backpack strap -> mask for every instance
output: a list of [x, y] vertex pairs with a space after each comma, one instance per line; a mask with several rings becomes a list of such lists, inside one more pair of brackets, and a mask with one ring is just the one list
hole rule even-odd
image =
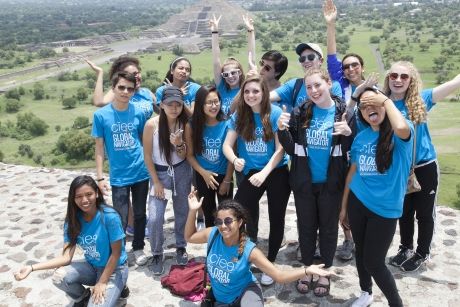
[[210, 251], [213, 244], [219, 233], [219, 231], [217, 228], [207, 248], [206, 261], [205, 260], [204, 273], [203, 288], [206, 288], [207, 286], [207, 257]]
[[295, 107], [296, 103], [296, 99], [298, 95], [303, 84], [303, 78], [299, 78], [297, 79], [296, 79], [293, 92], [292, 99], [292, 107]]

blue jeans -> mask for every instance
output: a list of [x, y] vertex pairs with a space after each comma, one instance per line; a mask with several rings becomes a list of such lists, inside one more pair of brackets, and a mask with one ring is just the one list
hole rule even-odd
[[[166, 171], [157, 171], [157, 176], [162, 183], [164, 188], [174, 190], [175, 187], [176, 196], [173, 194], [172, 199], [175, 223], [174, 228], [176, 244], [176, 248], [186, 247], [186, 241], [184, 237], [184, 231], [188, 213], [188, 195], [191, 189], [192, 173], [190, 165], [186, 161], [174, 168], [174, 177]], [[163, 236], [164, 217], [168, 200], [159, 199], [149, 194], [149, 224], [148, 226], [150, 235], [149, 237], [151, 249], [153, 255], [162, 255], [163, 251], [164, 235]], [[152, 181], [152, 188], [154, 186]]]
[[144, 244], [146, 220], [146, 206], [148, 191], [148, 180], [144, 180], [128, 186], [118, 187], [112, 186], [112, 198], [113, 206], [120, 214], [122, 221], [123, 229], [126, 229], [128, 218], [129, 197], [131, 191], [132, 197], [132, 202], [134, 218], [134, 235], [132, 243], [133, 250], [143, 250], [145, 243]]
[[[80, 300], [85, 292], [85, 287], [82, 285], [93, 286], [96, 284], [103, 272], [104, 267], [95, 267], [84, 260], [79, 260], [71, 263], [70, 265], [58, 268], [55, 272], [52, 279], [55, 286], [63, 291], [74, 300]], [[99, 305], [95, 305], [91, 298], [88, 305], [89, 306], [115, 306], [121, 292], [126, 284], [128, 276], [128, 267], [126, 262], [126, 264], [118, 266], [111, 275], [108, 281], [103, 304]]]

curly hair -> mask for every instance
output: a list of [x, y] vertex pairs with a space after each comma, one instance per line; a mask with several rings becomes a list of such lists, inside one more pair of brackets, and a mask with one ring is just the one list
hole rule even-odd
[[[313, 108], [314, 104], [311, 99], [308, 99], [306, 103], [307, 103], [305, 115], [304, 115], [300, 118], [300, 122], [303, 122], [303, 128], [307, 128], [308, 130], [313, 114]], [[304, 76], [304, 83], [306, 78], [316, 74], [319, 74], [320, 78], [327, 82], [332, 82], [330, 77], [327, 71], [323, 69], [319, 68], [312, 68], [308, 70], [307, 70]]]
[[391, 72], [393, 67], [397, 66], [401, 66], [407, 68], [410, 74], [410, 82], [405, 94], [404, 98], [406, 106], [407, 106], [409, 119], [416, 124], [419, 124], [426, 121], [427, 116], [427, 112], [425, 104], [422, 99], [420, 94], [422, 89], [422, 81], [420, 77], [419, 73], [413, 63], [406, 61], [400, 61], [393, 63], [390, 69], [385, 77], [383, 91], [387, 96], [391, 96], [391, 91], [389, 85], [389, 76]]
[[223, 200], [219, 205], [216, 212], [216, 216], [219, 211], [226, 210], [231, 210], [235, 218], [242, 221], [241, 225], [239, 228], [239, 241], [238, 256], [238, 260], [242, 256], [247, 238], [246, 226], [248, 219], [248, 214], [246, 210], [240, 203], [232, 199]]
[[137, 58], [126, 56], [121, 56], [115, 60], [112, 65], [109, 71], [109, 79], [112, 79], [113, 75], [118, 72], [123, 71], [126, 67], [131, 66], [131, 65], [136, 67], [140, 72], [141, 70], [139, 61]]
[[[230, 57], [229, 58], [228, 57], [222, 65], [221, 70], [222, 73], [224, 70], [225, 66], [231, 66], [229, 65], [236, 66], [236, 68], [240, 70], [239, 78], [239, 82], [238, 85], [240, 89], [245, 79], [244, 73], [243, 72], [243, 68], [241, 64], [236, 58]], [[226, 81], [225, 82], [225, 86], [229, 91], [230, 87]]]
[[259, 84], [262, 92], [261, 110], [260, 113], [263, 129], [263, 140], [267, 142], [274, 139], [275, 135], [272, 128], [270, 120], [271, 108], [271, 104], [269, 100], [269, 91], [266, 84], [260, 76], [254, 76], [248, 78], [244, 81], [239, 94], [235, 97], [235, 101], [237, 104], [236, 132], [247, 142], [256, 140], [255, 129], [255, 122], [253, 112], [250, 106], [245, 103], [244, 96], [245, 87], [251, 82], [255, 82]]

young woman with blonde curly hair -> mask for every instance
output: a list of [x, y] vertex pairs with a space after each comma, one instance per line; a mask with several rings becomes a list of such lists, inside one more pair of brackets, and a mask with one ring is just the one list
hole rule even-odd
[[[406, 118], [412, 121], [416, 129], [416, 137], [415, 174], [421, 186], [421, 191], [405, 195], [403, 214], [399, 221], [401, 241], [398, 253], [390, 259], [390, 264], [399, 267], [404, 271], [415, 271], [429, 258], [431, 241], [433, 237], [435, 218], [435, 203], [438, 187], [439, 170], [436, 155], [427, 124], [427, 114], [437, 102], [443, 99], [456, 90], [460, 88], [460, 75], [449, 81], [434, 88], [422, 90], [422, 81], [416, 68], [411, 62], [400, 61], [393, 64], [385, 77], [384, 92], [394, 101], [396, 106]], [[414, 214], [418, 222], [418, 237], [416, 250], [414, 250], [413, 240], [414, 230]]]
[[203, 197], [198, 201], [196, 192], [192, 191], [189, 196], [189, 212], [185, 229], [185, 237], [188, 242], [196, 244], [211, 243], [207, 257], [206, 263], [213, 293], [216, 301], [212, 306], [228, 306], [257, 307], [265, 305], [261, 289], [250, 269], [252, 262], [261, 270], [278, 282], [285, 283], [299, 279], [308, 274], [317, 274], [321, 276], [327, 276], [332, 273], [322, 269], [322, 265], [313, 265], [286, 271], [282, 271], [274, 266], [255, 245], [247, 237], [245, 227], [248, 220], [246, 210], [235, 200], [226, 200], [219, 204], [214, 222], [215, 227], [210, 227], [197, 232], [195, 225], [196, 214], [202, 203]]

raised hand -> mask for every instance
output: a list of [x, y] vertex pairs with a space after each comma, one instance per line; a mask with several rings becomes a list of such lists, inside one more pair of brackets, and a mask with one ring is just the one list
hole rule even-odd
[[285, 130], [283, 129], [289, 128], [289, 122], [291, 114], [287, 112], [286, 106], [284, 105], [283, 104], [282, 109], [283, 113], [280, 116], [277, 122], [278, 128], [280, 130]]
[[243, 15], [242, 18], [247, 30], [250, 31], [254, 31], [254, 20], [249, 15]]
[[359, 97], [366, 88], [374, 87], [378, 82], [379, 75], [376, 73], [370, 73], [367, 79], [357, 87], [353, 93], [352, 97], [355, 98], [355, 99]]
[[197, 196], [197, 192], [193, 187], [192, 190], [188, 196], [188, 201], [189, 209], [192, 210], [198, 210], [201, 206], [204, 198], [202, 196], [200, 200], [198, 200]]
[[342, 115], [341, 121], [335, 122], [334, 123], [334, 133], [333, 131], [332, 135], [343, 135], [348, 136], [350, 135], [352, 131], [347, 122], [347, 114], [345, 111]]
[[323, 13], [325, 20], [327, 24], [330, 24], [335, 22], [337, 17], [337, 10], [333, 0], [325, 0], [323, 4]]
[[210, 19], [209, 22], [208, 21], [211, 31], [218, 31], [219, 27], [219, 23], [222, 16], [221, 14], [217, 19], [213, 13], [213, 18]]
[[84, 57], [84, 61], [91, 67], [91, 69], [97, 73], [103, 73], [103, 69], [95, 64], [95, 63], [85, 58]]

